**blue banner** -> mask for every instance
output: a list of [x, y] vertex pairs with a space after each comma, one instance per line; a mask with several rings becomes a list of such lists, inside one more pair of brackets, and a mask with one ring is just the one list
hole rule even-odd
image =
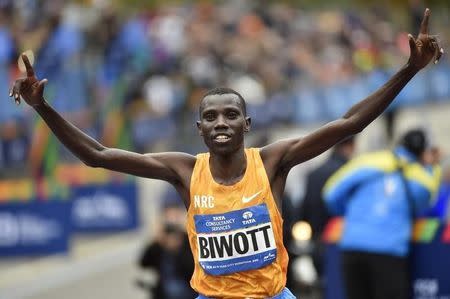
[[412, 250], [413, 261], [412, 274], [413, 279], [412, 284], [414, 299], [445, 298], [450, 298], [450, 243], [447, 237], [445, 238], [444, 232], [448, 231], [450, 224], [444, 225], [441, 224], [433, 240], [429, 243], [415, 243]]
[[114, 183], [115, 182], [98, 185], [93, 185], [79, 186], [72, 188], [72, 198], [73, 202], [71, 215], [71, 219], [73, 230], [77, 232], [111, 232], [129, 230], [137, 228], [139, 223], [138, 218], [137, 195], [137, 191], [135, 182], [126, 182]]
[[[450, 224], [441, 224], [430, 242], [414, 242], [412, 246], [411, 261], [412, 275], [411, 288], [412, 286], [413, 299], [433, 299], [450, 298], [450, 277], [449, 273], [450, 265], [450, 236], [446, 236], [445, 232], [450, 232]], [[325, 271], [327, 283], [325, 289], [325, 299], [345, 299], [340, 264], [340, 251], [337, 244], [332, 243], [327, 244], [325, 258]]]
[[67, 201], [54, 200], [44, 201], [32, 201], [21, 203], [4, 203], [0, 204], [0, 256], [43, 255], [57, 253], [63, 253], [68, 252], [70, 231], [70, 211], [71, 203]]

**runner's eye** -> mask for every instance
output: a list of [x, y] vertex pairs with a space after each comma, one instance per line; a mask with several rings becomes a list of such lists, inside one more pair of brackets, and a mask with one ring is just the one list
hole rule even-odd
[[238, 113], [234, 112], [229, 112], [227, 115], [228, 118], [231, 119], [236, 119], [238, 117]]
[[213, 113], [207, 113], [204, 115], [204, 119], [207, 121], [213, 121], [215, 118], [215, 114]]

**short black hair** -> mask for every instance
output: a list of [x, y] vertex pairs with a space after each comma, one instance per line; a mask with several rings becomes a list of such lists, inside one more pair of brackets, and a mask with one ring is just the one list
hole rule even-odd
[[201, 113], [203, 100], [205, 98], [208, 96], [213, 95], [233, 94], [234, 94], [238, 96], [240, 103], [242, 107], [242, 111], [245, 117], [246, 115], [246, 103], [244, 99], [241, 94], [233, 89], [226, 87], [218, 87], [208, 91], [204, 94], [199, 106], [199, 113]]
[[416, 157], [419, 158], [428, 147], [429, 143], [426, 132], [422, 129], [412, 129], [405, 133], [402, 137], [399, 143], [403, 146]]

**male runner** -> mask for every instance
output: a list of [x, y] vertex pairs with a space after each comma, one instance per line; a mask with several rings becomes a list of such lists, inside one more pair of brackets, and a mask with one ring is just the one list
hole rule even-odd
[[193, 156], [183, 153], [172, 152], [141, 154], [113, 148], [107, 148], [82, 132], [59, 115], [42, 97], [46, 79], [39, 81], [26, 56], [22, 55], [27, 71], [27, 77], [16, 81], [9, 93], [19, 105], [21, 99], [34, 108], [61, 142], [88, 166], [99, 167], [143, 177], [164, 180], [172, 184], [179, 192], [188, 211], [187, 229], [195, 264], [191, 285], [199, 294], [199, 298], [295, 298], [285, 287], [288, 256], [282, 242], [281, 200], [287, 176], [291, 168], [322, 153], [346, 137], [359, 133], [371, 122], [380, 115], [412, 77], [433, 59], [437, 62], [443, 52], [435, 38], [428, 35], [428, 23], [430, 12], [427, 8], [417, 39], [409, 35], [410, 57], [406, 65], [400, 70], [381, 88], [353, 107], [341, 118], [325, 125], [305, 137], [279, 141], [259, 149], [244, 149], [244, 133], [250, 130], [251, 119], [246, 115], [246, 104], [241, 95], [234, 90], [222, 88], [212, 90], [203, 97], [199, 108], [200, 119], [197, 123], [199, 132], [210, 152]]

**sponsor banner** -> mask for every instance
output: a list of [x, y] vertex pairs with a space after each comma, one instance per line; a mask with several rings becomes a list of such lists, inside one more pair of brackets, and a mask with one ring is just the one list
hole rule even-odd
[[[445, 235], [448, 224], [439, 223], [437, 228], [432, 227], [435, 232], [432, 241], [425, 243], [423, 242], [414, 244], [412, 248], [412, 278], [414, 299], [450, 299], [450, 277], [449, 273], [450, 265], [450, 247], [441, 236]], [[434, 218], [433, 221], [429, 222], [429, 225], [434, 222]]]
[[343, 277], [341, 269], [341, 253], [337, 244], [331, 243], [326, 245], [324, 259], [324, 275], [326, 278], [327, 283], [325, 284], [324, 291], [324, 299], [345, 299], [346, 297], [344, 293], [343, 282]]
[[42, 255], [57, 253], [63, 253], [68, 252], [70, 231], [70, 212], [71, 204], [69, 201], [51, 200], [45, 202], [33, 200], [25, 203], [4, 203], [0, 204], [0, 256]]
[[[437, 222], [436, 219], [421, 219], [416, 222], [412, 247], [411, 266], [413, 299], [450, 299], [450, 277], [449, 273], [450, 261], [450, 247], [448, 243], [449, 225]], [[340, 264], [340, 251], [335, 242], [329, 242], [326, 247], [325, 261], [325, 274], [327, 278], [327, 282], [325, 290], [325, 299], [345, 299]]]
[[277, 254], [275, 240], [268, 210], [266, 204], [262, 204], [255, 206], [221, 214], [195, 215], [194, 218], [197, 234], [197, 242], [199, 262], [206, 273], [213, 275], [221, 275], [261, 268], [273, 262], [276, 258]]
[[72, 196], [73, 202], [71, 214], [71, 221], [74, 232], [110, 232], [128, 230], [137, 228], [139, 223], [138, 217], [137, 196], [137, 190], [135, 182], [131, 182], [127, 182], [100, 184], [94, 184], [82, 186], [77, 186], [72, 188]]

